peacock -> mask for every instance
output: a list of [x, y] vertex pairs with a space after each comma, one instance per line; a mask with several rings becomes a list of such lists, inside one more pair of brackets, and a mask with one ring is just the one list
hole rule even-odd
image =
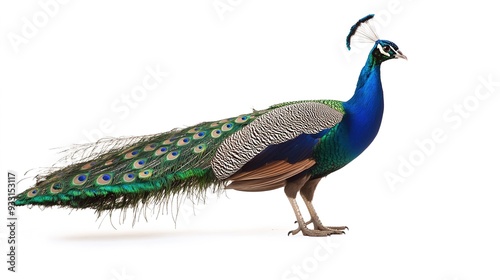
[[[210, 190], [221, 191], [231, 189], [240, 191], [257, 192], [283, 188], [293, 209], [298, 227], [287, 234], [301, 233], [306, 236], [325, 236], [345, 233], [346, 226], [324, 226], [318, 216], [312, 202], [317, 185], [325, 176], [342, 168], [361, 154], [371, 143], [377, 135], [382, 120], [384, 105], [380, 69], [382, 62], [396, 58], [407, 59], [394, 42], [379, 39], [370, 23], [375, 15], [371, 14], [356, 22], [351, 28], [346, 41], [349, 50], [352, 38], [374, 43], [359, 77], [354, 94], [348, 101], [324, 100], [308, 100], [280, 103], [263, 110], [257, 110], [226, 119], [203, 122], [190, 127], [174, 129], [165, 133], [129, 138], [105, 139], [84, 147], [96, 151], [64, 167], [57, 168], [36, 176], [36, 184], [18, 195], [15, 202], [15, 206], [30, 205], [55, 206], [81, 209], [92, 208], [99, 214], [104, 212], [132, 208], [135, 212], [140, 211], [147, 205], [164, 205], [174, 197], [200, 198]], [[310, 215], [310, 220], [305, 222], [295, 198], [299, 192]], [[313, 229], [307, 226], [312, 223]]]

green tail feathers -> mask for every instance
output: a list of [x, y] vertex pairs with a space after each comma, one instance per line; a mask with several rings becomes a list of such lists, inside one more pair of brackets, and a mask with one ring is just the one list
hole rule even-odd
[[38, 175], [36, 185], [17, 196], [16, 205], [33, 205], [56, 206], [75, 208], [92, 208], [99, 212], [107, 210], [120, 209], [151, 203], [160, 203], [173, 195], [182, 194], [195, 198], [204, 194], [209, 187], [219, 188], [225, 183], [217, 179], [213, 173], [211, 166], [211, 161], [218, 147], [226, 138], [266, 112], [262, 110], [228, 119], [212, 122], [204, 122], [192, 127], [174, 130], [160, 134], [124, 139], [106, 140], [93, 144], [97, 146], [105, 142], [107, 150], [80, 159], [78, 162], [43, 175]]

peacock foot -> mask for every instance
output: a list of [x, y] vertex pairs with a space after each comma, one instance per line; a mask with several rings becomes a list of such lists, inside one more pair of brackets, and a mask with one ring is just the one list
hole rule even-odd
[[300, 232], [305, 236], [317, 237], [334, 235], [339, 234], [345, 234], [344, 230], [349, 228], [344, 226], [334, 227], [326, 227], [322, 226], [322, 228], [315, 229], [311, 229], [307, 228], [307, 224], [311, 224], [311, 220], [310, 222], [305, 223], [304, 227], [301, 228], [300, 223], [298, 228], [294, 230], [289, 231], [288, 234], [289, 236], [290, 234], [294, 235]]
[[346, 226], [324, 226], [319, 219], [315, 219], [311, 218], [310, 220], [305, 223], [306, 226], [312, 223], [314, 224], [314, 229], [317, 230], [321, 230], [325, 231], [332, 230], [337, 230], [341, 231], [348, 230], [350, 229]]
[[[295, 223], [298, 223], [298, 228], [294, 230], [289, 231], [287, 235], [294, 235], [300, 232], [302, 232], [304, 236], [327, 236], [335, 234], [345, 234], [344, 230], [349, 229], [345, 226], [335, 227], [327, 227], [323, 226], [316, 213], [309, 198], [308, 200], [303, 194], [302, 196], [311, 215], [311, 219], [307, 222], [305, 222], [301, 214], [295, 198], [289, 196], [288, 198], [291, 204], [297, 219]], [[311, 224], [312, 222], [314, 226], [314, 229], [308, 229], [307, 225]]]

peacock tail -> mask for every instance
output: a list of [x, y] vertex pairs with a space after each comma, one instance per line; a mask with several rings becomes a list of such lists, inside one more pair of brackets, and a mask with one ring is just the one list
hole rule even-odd
[[[76, 163], [53, 171], [46, 175], [39, 176], [35, 185], [17, 196], [16, 205], [31, 205], [58, 206], [77, 208], [93, 208], [99, 212], [104, 210], [134, 207], [141, 203], [157, 203], [167, 200], [171, 196], [176, 194], [185, 193], [191, 196], [196, 196], [213, 185], [216, 189], [223, 183], [215, 177], [210, 167], [210, 162], [218, 146], [231, 134], [241, 129], [261, 115], [266, 113], [266, 109], [230, 118], [216, 121], [206, 122], [182, 129], [176, 129], [163, 133], [134, 138], [103, 140], [111, 143], [103, 143], [111, 149], [80, 160]], [[96, 147], [104, 144], [100, 142], [92, 145]]]

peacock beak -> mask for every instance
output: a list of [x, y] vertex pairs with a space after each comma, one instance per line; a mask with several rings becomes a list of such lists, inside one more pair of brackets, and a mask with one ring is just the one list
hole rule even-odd
[[395, 56], [395, 58], [401, 58], [407, 60], [408, 60], [406, 56], [399, 50], [398, 50]]

